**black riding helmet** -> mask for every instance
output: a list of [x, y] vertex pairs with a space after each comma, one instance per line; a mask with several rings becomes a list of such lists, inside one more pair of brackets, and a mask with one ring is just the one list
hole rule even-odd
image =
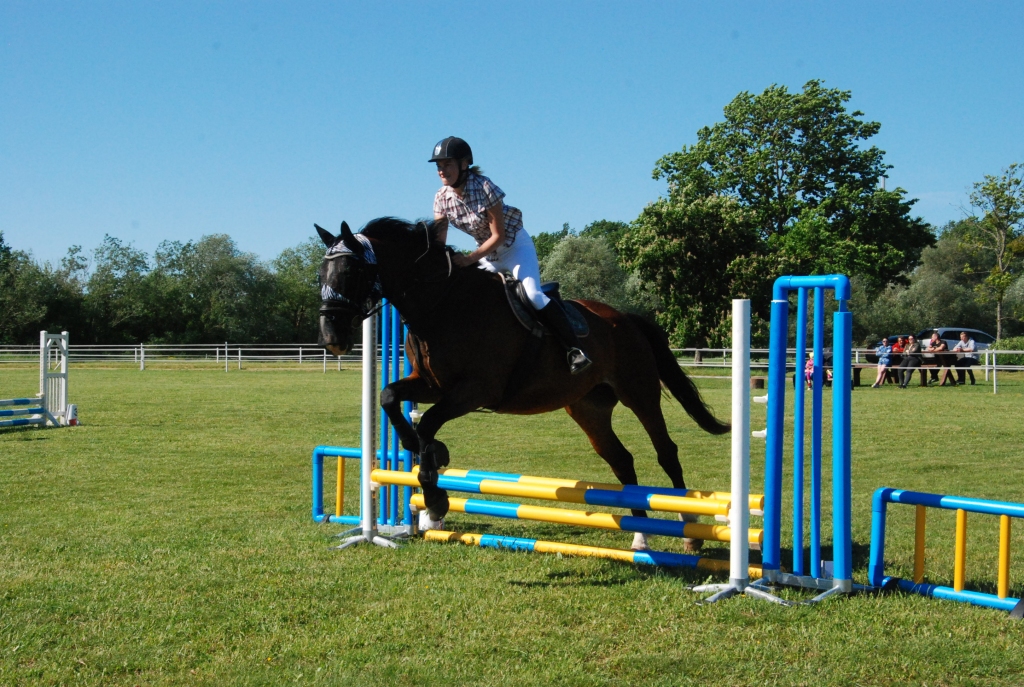
[[436, 162], [441, 160], [450, 159], [467, 160], [469, 165], [473, 165], [473, 156], [472, 151], [468, 143], [464, 140], [458, 137], [450, 136], [438, 142], [433, 149], [433, 154], [428, 162]]

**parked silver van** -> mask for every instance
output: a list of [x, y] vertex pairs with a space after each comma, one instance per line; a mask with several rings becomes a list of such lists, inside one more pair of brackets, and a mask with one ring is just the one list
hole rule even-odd
[[970, 338], [974, 339], [976, 346], [976, 350], [984, 350], [989, 348], [995, 342], [995, 338], [987, 333], [976, 329], [948, 327], [940, 327], [936, 328], [927, 328], [922, 330], [916, 335], [919, 341], [925, 346], [930, 339], [933, 332], [938, 332], [940, 337], [947, 345], [951, 351], [960, 340], [960, 332], [966, 332]]

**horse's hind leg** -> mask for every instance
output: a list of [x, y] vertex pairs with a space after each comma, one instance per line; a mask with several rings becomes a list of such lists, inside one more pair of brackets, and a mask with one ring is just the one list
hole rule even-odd
[[[626, 449], [612, 429], [612, 412], [618, 401], [612, 389], [607, 386], [599, 386], [583, 398], [566, 408], [568, 413], [587, 435], [595, 451], [608, 463], [617, 479], [624, 485], [634, 485], [638, 483], [632, 454]], [[645, 534], [635, 533], [632, 546], [633, 550], [643, 550], [648, 548]], [[647, 517], [646, 511], [633, 509], [632, 514], [638, 517]]]
[[[644, 394], [644, 398], [640, 400], [633, 398], [623, 399], [623, 403], [637, 416], [652, 442], [655, 449], [659, 464], [670, 479], [675, 489], [686, 489], [683, 473], [678, 457], [678, 448], [669, 435], [660, 404], [660, 391], [656, 391], [652, 394]], [[686, 538], [683, 547], [688, 551], [697, 551], [703, 546], [703, 540]], [[698, 516], [689, 514], [679, 514], [680, 520], [687, 522], [698, 522]]]

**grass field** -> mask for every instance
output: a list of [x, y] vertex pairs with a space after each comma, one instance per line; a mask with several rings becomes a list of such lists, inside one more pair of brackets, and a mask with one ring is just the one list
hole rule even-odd
[[[341, 552], [328, 549], [337, 526], [314, 525], [310, 518], [310, 451], [316, 444], [357, 444], [358, 371], [108, 370], [72, 366], [70, 395], [83, 423], [78, 428], [0, 430], [0, 685], [44, 684], [663, 685], [714, 684], [1021, 684], [1024, 680], [1024, 626], [1000, 612], [903, 595], [861, 596], [788, 610], [743, 598], [706, 608], [684, 586], [705, 579], [687, 572], [665, 572], [607, 561], [493, 551], [415, 541], [396, 551], [367, 547]], [[854, 570], [857, 581], [866, 581], [871, 492], [880, 485], [1024, 501], [1024, 379], [1001, 374], [998, 396], [988, 387], [859, 389], [854, 393]], [[564, 412], [528, 418], [475, 414], [451, 423], [440, 434], [452, 450], [454, 466], [609, 481], [611, 474]], [[728, 490], [729, 438], [702, 434], [677, 406], [663, 403], [691, 487]], [[626, 547], [631, 535], [455, 515], [448, 528]], [[968, 548], [968, 587], [992, 591], [995, 586], [997, 519], [971, 515]], [[953, 515], [933, 512], [929, 516], [929, 580], [948, 585], [952, 579]], [[893, 505], [890, 517], [889, 570], [910, 575], [913, 509]], [[631, 414], [617, 413], [617, 430], [636, 456], [643, 482], [666, 485], [645, 435]], [[37, 371], [1, 368], [0, 396], [26, 395], [37, 386]], [[699, 380], [704, 395], [723, 417], [729, 413], [729, 387], [725, 380]], [[1013, 597], [1024, 595], [1024, 523], [1014, 533]], [[763, 455], [755, 439], [753, 485], [760, 484]], [[350, 513], [356, 508], [357, 486], [353, 469], [347, 492]], [[679, 551], [678, 541], [655, 538], [657, 547]], [[754, 427], [764, 426], [764, 406], [755, 406]], [[722, 545], [708, 545], [712, 555], [728, 557]]]

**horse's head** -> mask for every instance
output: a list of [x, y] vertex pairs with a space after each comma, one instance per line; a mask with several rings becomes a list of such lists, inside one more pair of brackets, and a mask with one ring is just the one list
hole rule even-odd
[[446, 281], [452, 274], [450, 250], [436, 239], [447, 224], [443, 221], [421, 222], [414, 224], [389, 216], [369, 222], [359, 234], [353, 234], [346, 223], [342, 223], [340, 235], [336, 237], [318, 226], [314, 225], [328, 249], [320, 269], [321, 298], [319, 343], [334, 355], [341, 355], [351, 350], [354, 331], [359, 323], [368, 316], [382, 296], [387, 297], [402, 313], [403, 317], [415, 317], [416, 301], [425, 297], [436, 302], [437, 297], [431, 289]]
[[355, 329], [368, 315], [381, 296], [381, 292], [375, 254], [369, 239], [353, 234], [347, 224], [342, 222], [340, 236], [335, 236], [318, 225], [314, 225], [327, 250], [319, 271], [319, 280], [321, 288], [320, 333], [318, 344], [323, 346], [332, 354], [338, 356], [348, 353], [352, 348]]

